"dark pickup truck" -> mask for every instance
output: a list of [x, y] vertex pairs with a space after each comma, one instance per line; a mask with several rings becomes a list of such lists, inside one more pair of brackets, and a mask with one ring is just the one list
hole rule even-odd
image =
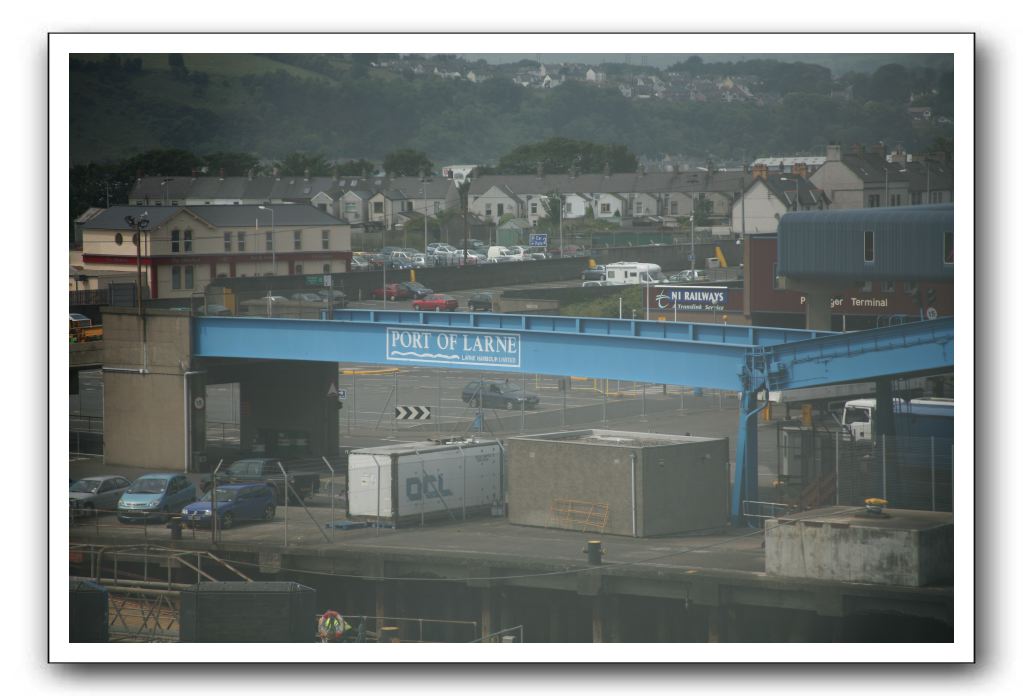
[[[273, 458], [248, 458], [239, 460], [220, 470], [217, 476], [217, 483], [241, 483], [264, 482], [274, 487], [277, 501], [284, 501], [284, 478], [279, 465], [281, 460]], [[284, 468], [288, 473], [287, 483], [291, 496], [290, 500], [306, 499], [320, 490], [320, 472], [311, 472], [300, 462], [284, 462]], [[203, 484], [208, 486], [208, 480]]]

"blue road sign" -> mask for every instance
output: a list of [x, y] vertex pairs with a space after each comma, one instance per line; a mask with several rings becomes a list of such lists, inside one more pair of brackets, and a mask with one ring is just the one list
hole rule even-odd
[[529, 246], [534, 247], [546, 247], [548, 243], [548, 235], [545, 233], [531, 233], [529, 236]]

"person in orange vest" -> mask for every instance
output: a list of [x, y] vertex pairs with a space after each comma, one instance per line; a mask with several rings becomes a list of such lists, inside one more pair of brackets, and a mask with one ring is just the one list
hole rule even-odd
[[351, 627], [338, 612], [332, 610], [328, 610], [318, 619], [318, 636], [321, 642], [335, 642], [339, 641], [346, 631]]

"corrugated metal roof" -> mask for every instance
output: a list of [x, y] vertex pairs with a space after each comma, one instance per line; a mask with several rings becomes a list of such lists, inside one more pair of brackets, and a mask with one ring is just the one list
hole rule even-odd
[[[953, 265], [944, 263], [945, 234], [954, 230], [953, 205], [945, 204], [789, 213], [781, 217], [778, 227], [778, 274], [795, 278], [862, 280], [876, 279], [897, 280], [947, 280], [953, 278]], [[865, 232], [872, 232], [873, 261], [865, 260]]]

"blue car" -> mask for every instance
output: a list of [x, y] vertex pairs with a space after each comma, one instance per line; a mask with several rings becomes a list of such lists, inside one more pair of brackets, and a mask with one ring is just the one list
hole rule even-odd
[[196, 499], [196, 486], [182, 474], [166, 473], [153, 473], [144, 475], [135, 480], [122, 495], [117, 506], [117, 513], [119, 521], [126, 523], [140, 520], [144, 522], [154, 521], [166, 521], [169, 515]]
[[[273, 521], [276, 508], [274, 487], [264, 483], [247, 483], [243, 484], [221, 484], [216, 487], [216, 510], [219, 528], [230, 529], [237, 521], [250, 520]], [[208, 491], [200, 501], [191, 504], [182, 509], [182, 519], [189, 527], [210, 526], [212, 519], [212, 491]]]

